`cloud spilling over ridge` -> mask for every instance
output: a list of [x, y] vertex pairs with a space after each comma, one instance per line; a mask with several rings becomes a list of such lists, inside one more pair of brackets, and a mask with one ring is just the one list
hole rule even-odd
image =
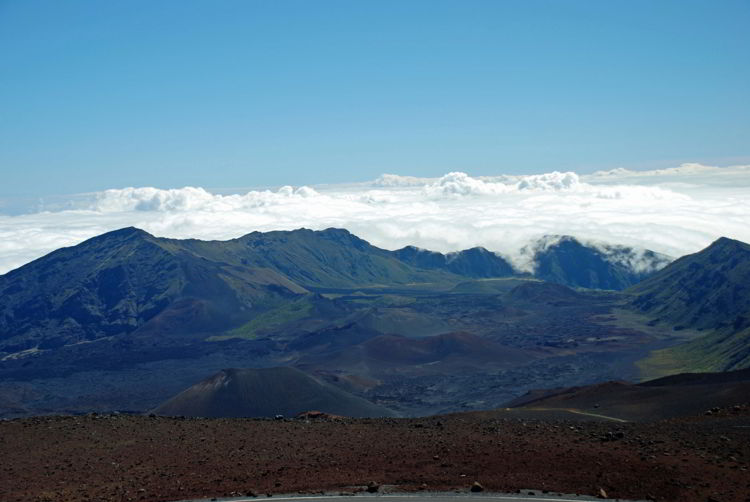
[[445, 252], [481, 246], [509, 257], [516, 265], [528, 269], [529, 263], [521, 248], [544, 235], [572, 235], [587, 243], [616, 244], [643, 247], [675, 257], [700, 250], [721, 235], [750, 242], [750, 166], [717, 167], [689, 163], [675, 168], [650, 171], [610, 170], [582, 176], [572, 172], [553, 172], [527, 176], [502, 175], [475, 177], [455, 171], [439, 178], [421, 178], [388, 174], [368, 183], [306, 187], [285, 186], [274, 190], [255, 190], [234, 194], [218, 194], [196, 186], [164, 190], [148, 187], [115, 189], [73, 197], [57, 210], [35, 210], [14, 216], [0, 214], [0, 274], [60, 247], [75, 244], [96, 234], [130, 225], [140, 227], [158, 236], [181, 238], [222, 239], [234, 238], [252, 231], [289, 230], [301, 227], [316, 229], [343, 227], [378, 246], [394, 249], [409, 245]]
[[548, 234], [535, 239], [520, 249], [515, 259], [515, 264], [517, 268], [531, 272], [535, 271], [536, 264], [534, 260], [536, 253], [544, 252], [565, 240], [576, 240], [585, 246], [596, 250], [608, 260], [613, 263], [621, 264], [633, 272], [642, 273], [651, 273], [661, 269], [671, 262], [674, 257], [659, 253], [655, 253], [645, 248], [625, 246], [599, 241], [601, 240], [582, 239], [570, 236]]

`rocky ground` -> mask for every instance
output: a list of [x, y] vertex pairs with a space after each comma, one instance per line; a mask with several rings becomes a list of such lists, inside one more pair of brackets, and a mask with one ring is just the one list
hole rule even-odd
[[185, 419], [119, 415], [98, 415], [31, 418], [0, 422], [0, 501], [166, 501], [190, 498], [320, 491], [347, 492], [362, 490], [371, 482], [401, 490], [468, 490], [476, 480], [488, 491], [544, 490], [657, 501], [750, 502], [750, 405], [718, 410], [696, 417], [643, 424], [575, 421], [505, 412], [470, 413], [414, 419], [349, 419], [328, 417], [273, 420], [241, 419]]

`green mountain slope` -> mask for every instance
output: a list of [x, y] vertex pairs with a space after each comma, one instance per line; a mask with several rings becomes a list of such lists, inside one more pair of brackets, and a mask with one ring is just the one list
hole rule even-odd
[[[44, 350], [136, 332], [148, 336], [182, 335], [197, 332], [217, 336], [229, 332], [234, 336], [253, 338], [262, 325], [304, 317], [309, 306], [288, 302], [310, 292], [299, 284], [325, 288], [349, 288], [417, 283], [454, 284], [462, 280], [459, 276], [440, 270], [430, 271], [411, 266], [394, 257], [391, 252], [375, 247], [344, 230], [332, 229], [316, 232], [304, 229], [288, 232], [253, 233], [231, 241], [206, 241], [157, 238], [139, 229], [127, 228], [101, 235], [75, 246], [58, 250], [0, 277], [0, 357], [36, 350]], [[254, 324], [253, 320], [269, 311], [275, 311]]]
[[720, 238], [705, 249], [697, 253], [680, 258], [662, 270], [627, 291], [637, 296], [633, 303], [639, 310], [657, 316], [660, 320], [695, 328], [728, 328], [738, 331], [750, 325], [750, 245], [735, 240]]
[[61, 249], [0, 277], [0, 354], [33, 349], [46, 349], [149, 329], [162, 333], [185, 333], [226, 329], [279, 302], [305, 294], [306, 290], [273, 270], [234, 266], [230, 264], [210, 261], [186, 249], [137, 229], [127, 228], [99, 236], [72, 247]]
[[661, 271], [627, 291], [635, 296], [632, 304], [636, 309], [654, 316], [656, 320], [675, 325], [677, 330], [682, 327], [707, 330], [707, 335], [682, 345], [654, 352], [651, 357], [641, 364], [647, 375], [654, 376], [680, 371], [718, 371], [750, 367], [750, 245], [722, 237], [700, 252], [680, 258]]
[[638, 363], [645, 377], [655, 377], [683, 372], [701, 372], [737, 370], [750, 367], [750, 328], [737, 332], [727, 332], [721, 331], [713, 332], [689, 342], [672, 347], [654, 351], [648, 358]]
[[381, 285], [402, 285], [412, 283], [452, 283], [458, 280], [457, 276], [448, 272], [438, 270], [428, 271], [405, 263], [395, 257], [392, 252], [378, 248], [342, 229], [329, 228], [321, 231], [302, 229], [290, 231], [254, 232], [230, 241], [169, 240], [175, 245], [189, 249], [193, 252], [210, 260], [221, 261], [239, 266], [262, 267], [274, 270], [297, 283], [306, 287], [337, 288], [351, 288]]

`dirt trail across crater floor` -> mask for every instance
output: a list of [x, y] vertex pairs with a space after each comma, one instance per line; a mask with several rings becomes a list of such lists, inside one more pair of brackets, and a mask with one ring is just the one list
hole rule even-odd
[[750, 407], [742, 406], [691, 418], [642, 424], [510, 418], [501, 411], [408, 419], [348, 419], [334, 418], [271, 420], [245, 419], [189, 419], [115, 415], [91, 415], [75, 417], [40, 417], [0, 422], [0, 501], [163, 501], [282, 493], [357, 492], [373, 482], [407, 492], [454, 490], [467, 492], [476, 480], [488, 491], [509, 492], [527, 488], [619, 498], [689, 502], [693, 501], [750, 502]]

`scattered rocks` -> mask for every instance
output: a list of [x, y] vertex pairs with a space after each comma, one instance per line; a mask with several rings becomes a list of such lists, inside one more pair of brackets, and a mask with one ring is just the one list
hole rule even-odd
[[601, 440], [606, 442], [607, 441], [614, 441], [624, 439], [625, 435], [623, 431], [618, 431], [614, 432], [612, 431], [608, 431], [602, 436]]
[[[47, 417], [0, 422], [0, 500], [41, 501], [48, 491], [50, 500], [180, 500], [228, 496], [256, 497], [268, 493], [301, 493], [336, 488], [374, 494], [385, 492], [385, 486], [407, 491], [452, 490], [487, 493], [487, 486], [510, 492], [533, 486], [532, 493], [559, 492], [666, 502], [705, 501], [711, 496], [724, 502], [744, 502], [750, 495], [746, 467], [750, 458], [750, 431], [743, 416], [731, 415], [728, 407], [721, 420], [697, 416], [671, 421], [633, 423], [503, 420], [486, 413], [438, 417], [444, 427], [436, 428], [437, 418], [401, 419], [316, 419], [314, 426], [304, 420], [244, 419], [181, 419], [164, 417], [154, 420], [142, 415], [84, 417]], [[480, 472], [482, 483], [474, 481]]]
[[473, 481], [475, 482], [471, 485], [470, 490], [472, 492], [480, 492], [484, 491], [484, 486], [477, 481]]

